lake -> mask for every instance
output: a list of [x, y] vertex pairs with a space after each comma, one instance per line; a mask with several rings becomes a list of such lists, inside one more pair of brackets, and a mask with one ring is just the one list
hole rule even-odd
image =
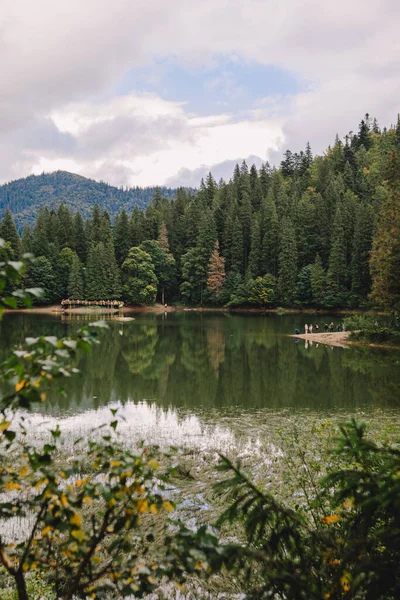
[[[47, 402], [36, 411], [32, 421], [38, 425], [58, 419], [63, 420], [63, 430], [76, 435], [86, 434], [94, 427], [110, 419], [109, 405], [118, 406], [125, 421], [120, 425], [128, 439], [221, 450], [239, 443], [244, 445], [251, 439], [253, 445], [260, 435], [267, 435], [282, 419], [294, 423], [316, 416], [320, 418], [345, 417], [355, 414], [366, 420], [383, 418], [387, 424], [398, 421], [400, 402], [400, 352], [375, 348], [353, 347], [345, 349], [307, 342], [287, 336], [298, 326], [302, 332], [306, 322], [318, 322], [321, 330], [330, 317], [315, 315], [238, 314], [215, 312], [178, 312], [159, 315], [148, 313], [137, 314], [132, 322], [108, 321], [109, 329], [101, 334], [101, 344], [79, 359], [78, 366], [82, 373], [66, 383], [64, 396], [55, 391], [49, 392]], [[26, 314], [6, 314], [0, 325], [0, 354], [3, 359], [10, 347], [20, 344], [26, 336], [51, 335], [61, 336], [71, 334], [85, 322], [74, 317]]]

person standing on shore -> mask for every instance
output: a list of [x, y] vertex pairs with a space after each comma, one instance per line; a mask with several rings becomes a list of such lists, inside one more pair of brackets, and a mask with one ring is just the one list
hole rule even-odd
[[334, 330], [334, 324], [332, 321], [329, 326], [330, 333], [331, 332], [335, 331]]
[[319, 325], [316, 323], [314, 326], [314, 328], [317, 334], [319, 331]]
[[309, 326], [309, 333], [312, 334], [313, 332], [313, 326], [311, 323]]
[[307, 336], [308, 332], [308, 324], [305, 324], [305, 333]]

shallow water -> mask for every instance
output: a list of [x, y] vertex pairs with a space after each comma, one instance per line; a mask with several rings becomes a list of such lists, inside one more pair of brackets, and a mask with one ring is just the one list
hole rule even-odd
[[[143, 439], [150, 443], [175, 444], [201, 449], [226, 450], [239, 444], [244, 449], [250, 442], [254, 450], [279, 422], [296, 423], [315, 417], [320, 418], [341, 417], [356, 414], [366, 420], [381, 419], [390, 423], [400, 415], [400, 352], [374, 348], [333, 348], [287, 337], [297, 327], [303, 331], [305, 322], [319, 322], [321, 331], [325, 321], [314, 315], [266, 315], [181, 312], [162, 315], [139, 313], [132, 322], [123, 323], [110, 320], [108, 330], [102, 334], [101, 344], [80, 358], [78, 366], [82, 374], [65, 383], [65, 397], [55, 390], [48, 393], [48, 400], [31, 422], [37, 429], [45, 421], [61, 418], [70, 438], [89, 433], [93, 427], [110, 419], [109, 404], [118, 405], [125, 421], [120, 428], [130, 441]], [[10, 347], [20, 344], [26, 336], [72, 334], [83, 322], [45, 315], [7, 314], [0, 325], [0, 354], [3, 358]]]

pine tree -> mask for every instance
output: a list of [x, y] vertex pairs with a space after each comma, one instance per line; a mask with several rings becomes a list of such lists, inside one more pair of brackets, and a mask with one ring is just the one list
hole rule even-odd
[[389, 194], [381, 206], [376, 233], [374, 237], [371, 255], [370, 264], [372, 279], [372, 287], [371, 298], [375, 304], [389, 310], [400, 310], [400, 304], [400, 177], [400, 152], [393, 150], [388, 163], [387, 175], [389, 182]]
[[73, 243], [74, 234], [73, 223], [73, 218], [70, 210], [65, 204], [61, 204], [58, 209], [56, 217], [57, 226], [56, 231], [56, 239], [60, 250], [66, 247], [70, 247]]
[[38, 257], [43, 256], [48, 257], [50, 253], [47, 231], [48, 211], [41, 208], [38, 214], [33, 231], [32, 241], [32, 245], [33, 253]]
[[160, 247], [166, 254], [170, 254], [170, 249], [168, 239], [168, 232], [167, 227], [165, 223], [162, 223], [161, 227], [160, 228], [159, 243]]
[[97, 245], [92, 243], [89, 249], [88, 257], [85, 274], [85, 295], [87, 300], [105, 300], [110, 299], [107, 294], [104, 293], [104, 287], [103, 283], [105, 276], [105, 263], [104, 259], [105, 251], [104, 243], [99, 242]]
[[68, 298], [73, 299], [84, 299], [84, 290], [83, 271], [82, 264], [77, 254], [75, 252], [74, 254], [69, 274], [68, 283]]
[[230, 252], [230, 270], [237, 273], [244, 274], [244, 258], [243, 235], [243, 230], [239, 219], [237, 215], [234, 219], [232, 227], [232, 236]]
[[261, 220], [260, 225], [262, 242], [261, 245], [261, 265], [260, 265], [262, 273], [270, 273], [275, 276], [277, 275], [278, 245], [279, 245], [278, 224], [278, 218], [272, 191], [270, 190], [267, 196], [263, 201], [261, 211]]
[[352, 281], [351, 291], [355, 299], [366, 299], [371, 289], [371, 279], [369, 261], [372, 245], [374, 222], [374, 212], [372, 206], [360, 204], [357, 211], [351, 267]]
[[324, 303], [325, 283], [325, 272], [323, 266], [322, 261], [318, 253], [312, 266], [311, 267], [310, 272], [310, 280], [312, 296], [312, 301], [315, 305], [320, 306]]
[[22, 253], [33, 253], [33, 235], [31, 229], [29, 225], [25, 225], [23, 230], [22, 239]]
[[81, 213], [77, 212], [73, 219], [73, 244], [72, 246], [79, 258], [83, 264], [86, 260], [87, 256], [87, 244], [85, 228]]
[[130, 249], [132, 247], [131, 232], [128, 216], [124, 208], [117, 217], [113, 231], [115, 254], [118, 266], [120, 267], [127, 257]]
[[295, 231], [290, 217], [284, 217], [282, 221], [280, 235], [280, 249], [278, 261], [279, 266], [277, 290], [278, 297], [281, 303], [286, 306], [290, 305], [294, 296], [297, 278], [297, 251]]
[[248, 265], [248, 269], [252, 277], [254, 278], [262, 274], [261, 261], [261, 236], [260, 221], [257, 214], [253, 218], [251, 233], [251, 247], [249, 257]]
[[18, 259], [21, 254], [22, 245], [21, 244], [21, 240], [18, 233], [11, 213], [9, 209], [6, 209], [4, 216], [0, 224], [0, 236], [4, 241], [9, 243], [12, 251], [12, 259]]
[[346, 305], [347, 297], [346, 283], [348, 279], [346, 253], [346, 245], [344, 223], [341, 205], [337, 206], [332, 235], [332, 239], [327, 276], [327, 299], [328, 305], [333, 307]]
[[226, 276], [225, 271], [225, 262], [223, 258], [219, 252], [219, 244], [216, 240], [209, 262], [208, 269], [207, 288], [211, 294], [214, 299], [218, 300], [220, 294], [223, 288]]

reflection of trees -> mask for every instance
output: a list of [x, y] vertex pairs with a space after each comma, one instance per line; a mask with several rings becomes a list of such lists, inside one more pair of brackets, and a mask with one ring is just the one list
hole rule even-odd
[[145, 325], [137, 327], [132, 327], [125, 330], [122, 341], [122, 355], [126, 362], [131, 373], [135, 375], [140, 374], [146, 376], [146, 372], [151, 374], [156, 348], [158, 338], [157, 327], [154, 325]]
[[[138, 316], [135, 321], [123, 327], [117, 323], [111, 323], [108, 331], [104, 332], [101, 345], [94, 347], [92, 353], [80, 357], [78, 366], [83, 373], [82, 377], [72, 378], [66, 385], [66, 397], [62, 398], [58, 392], [49, 392], [47, 407], [62, 411], [67, 409], [82, 410], [106, 404], [112, 400], [151, 400], [162, 406], [211, 407], [239, 406], [245, 409], [295, 407], [304, 407], [316, 409], [364, 407], [370, 405], [398, 405], [398, 392], [400, 384], [399, 353], [366, 348], [334, 349], [324, 346], [305, 348], [303, 342], [296, 344], [293, 339], [280, 334], [285, 322], [282, 318], [230, 315], [227, 319], [224, 315], [173, 314], [164, 319], [152, 315]], [[4, 355], [6, 349], [23, 341], [25, 336], [52, 335], [66, 335], [79, 327], [79, 323], [63, 323], [50, 316], [7, 315], [1, 325], [0, 353]]]
[[223, 330], [218, 327], [214, 329], [208, 329], [207, 336], [209, 359], [212, 367], [215, 372], [217, 372], [220, 365], [224, 361], [225, 351], [225, 338]]

